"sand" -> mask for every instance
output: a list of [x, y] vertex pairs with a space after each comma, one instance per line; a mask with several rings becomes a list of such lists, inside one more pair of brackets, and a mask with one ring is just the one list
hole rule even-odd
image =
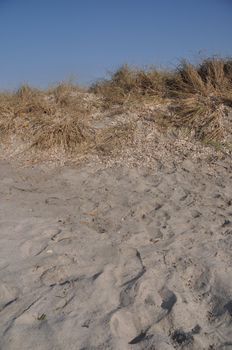
[[160, 350], [183, 349], [206, 350], [232, 349], [232, 261], [231, 257], [232, 239], [232, 209], [231, 160], [226, 158], [208, 166], [194, 162], [189, 159], [177, 164], [157, 164], [153, 169], [131, 168], [121, 165], [104, 168], [98, 163], [75, 167], [67, 166], [48, 170], [38, 166], [23, 168], [0, 160], [0, 350], [40, 350], [153, 349]]

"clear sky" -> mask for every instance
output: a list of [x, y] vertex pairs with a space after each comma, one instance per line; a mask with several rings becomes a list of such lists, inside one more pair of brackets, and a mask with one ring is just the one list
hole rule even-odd
[[16, 88], [22, 83], [28, 83], [34, 86], [44, 87], [71, 77], [83, 84], [91, 83], [97, 78], [104, 77], [107, 71], [112, 71], [124, 63], [140, 66], [155, 64], [159, 66], [173, 66], [182, 58], [197, 59], [199, 55], [206, 56], [214, 54], [232, 56], [232, 0], [0, 0], [0, 89]]

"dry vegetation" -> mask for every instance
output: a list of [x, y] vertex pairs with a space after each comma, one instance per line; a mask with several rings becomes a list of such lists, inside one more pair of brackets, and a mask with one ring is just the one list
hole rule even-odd
[[230, 62], [219, 59], [209, 59], [204, 61], [197, 67], [185, 62], [181, 64], [172, 80], [168, 82], [168, 91], [174, 100], [172, 108], [175, 114], [173, 121], [178, 126], [182, 126], [186, 125], [195, 131], [195, 135], [200, 139], [213, 140], [219, 140], [223, 138], [224, 132], [223, 118], [226, 117], [226, 107], [230, 106], [232, 102], [232, 74]]
[[13, 93], [4, 93], [0, 94], [0, 133], [1, 141], [10, 144], [15, 137], [19, 142], [24, 142], [26, 146], [25, 149], [35, 148], [41, 151], [47, 151], [60, 150], [71, 153], [85, 153], [91, 150], [105, 151], [116, 146], [124, 143], [125, 139], [129, 139], [127, 135], [130, 128], [130, 122], [122, 125], [108, 126], [102, 129], [95, 129], [92, 125], [102, 105], [100, 99], [77, 86], [70, 84], [63, 83], [51, 89], [44, 91], [33, 89], [28, 86], [23, 86], [17, 91]]
[[101, 119], [103, 120], [106, 113], [108, 118], [129, 110], [135, 112], [142, 106], [145, 116], [147, 104], [155, 106], [159, 104], [166, 106], [165, 113], [156, 117], [154, 121], [161, 121], [166, 127], [187, 128], [193, 133], [196, 138], [206, 141], [223, 141], [231, 131], [227, 118], [227, 112], [232, 106], [232, 59], [224, 59], [213, 58], [204, 60], [198, 66], [183, 61], [175, 71], [160, 71], [153, 68], [147, 70], [133, 69], [125, 65], [119, 69], [107, 80], [97, 82], [87, 91], [75, 85], [63, 83], [54, 88], [43, 91], [24, 86], [14, 93], [0, 93], [0, 139], [2, 143], [10, 143], [15, 137], [31, 147], [48, 151], [54, 148], [62, 149], [66, 152], [85, 152], [93, 149], [98, 151], [109, 152], [132, 140], [136, 124], [128, 117], [127, 123], [120, 123], [111, 125], [98, 129], [94, 127], [94, 121]]
[[147, 70], [132, 69], [127, 65], [125, 65], [120, 68], [111, 76], [110, 80], [105, 80], [98, 82], [91, 87], [90, 90], [100, 96], [103, 96], [105, 110], [115, 105], [123, 105], [127, 104], [129, 107], [132, 102], [136, 104], [142, 101], [150, 100], [152, 98], [153, 102], [159, 101], [165, 98], [166, 92], [165, 82], [171, 75], [171, 73], [166, 71], [159, 71], [154, 68]]

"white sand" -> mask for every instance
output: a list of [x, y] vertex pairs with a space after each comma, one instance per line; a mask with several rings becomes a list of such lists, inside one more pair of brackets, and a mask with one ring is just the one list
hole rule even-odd
[[180, 348], [187, 349], [232, 349], [232, 260], [231, 256], [232, 240], [232, 200], [231, 169], [229, 160], [208, 167], [187, 161], [176, 167], [162, 167], [152, 170], [139, 170], [120, 167], [101, 169], [95, 165], [44, 171], [38, 168], [19, 169], [5, 162], [0, 163], [0, 350], [42, 350], [149, 349], [164, 350]]

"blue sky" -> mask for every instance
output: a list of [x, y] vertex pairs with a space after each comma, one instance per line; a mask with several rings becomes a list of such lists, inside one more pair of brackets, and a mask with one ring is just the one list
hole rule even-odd
[[0, 89], [9, 89], [16, 88], [22, 83], [28, 83], [34, 86], [45, 87], [56, 82], [71, 78], [85, 84], [91, 83], [96, 79], [105, 76], [106, 72], [114, 70], [122, 64], [127, 63], [137, 66], [144, 66], [154, 64], [160, 66], [173, 66], [182, 58], [197, 60], [201, 56], [206, 56], [214, 54], [228, 56], [232, 55], [232, 0], [0, 0]]

